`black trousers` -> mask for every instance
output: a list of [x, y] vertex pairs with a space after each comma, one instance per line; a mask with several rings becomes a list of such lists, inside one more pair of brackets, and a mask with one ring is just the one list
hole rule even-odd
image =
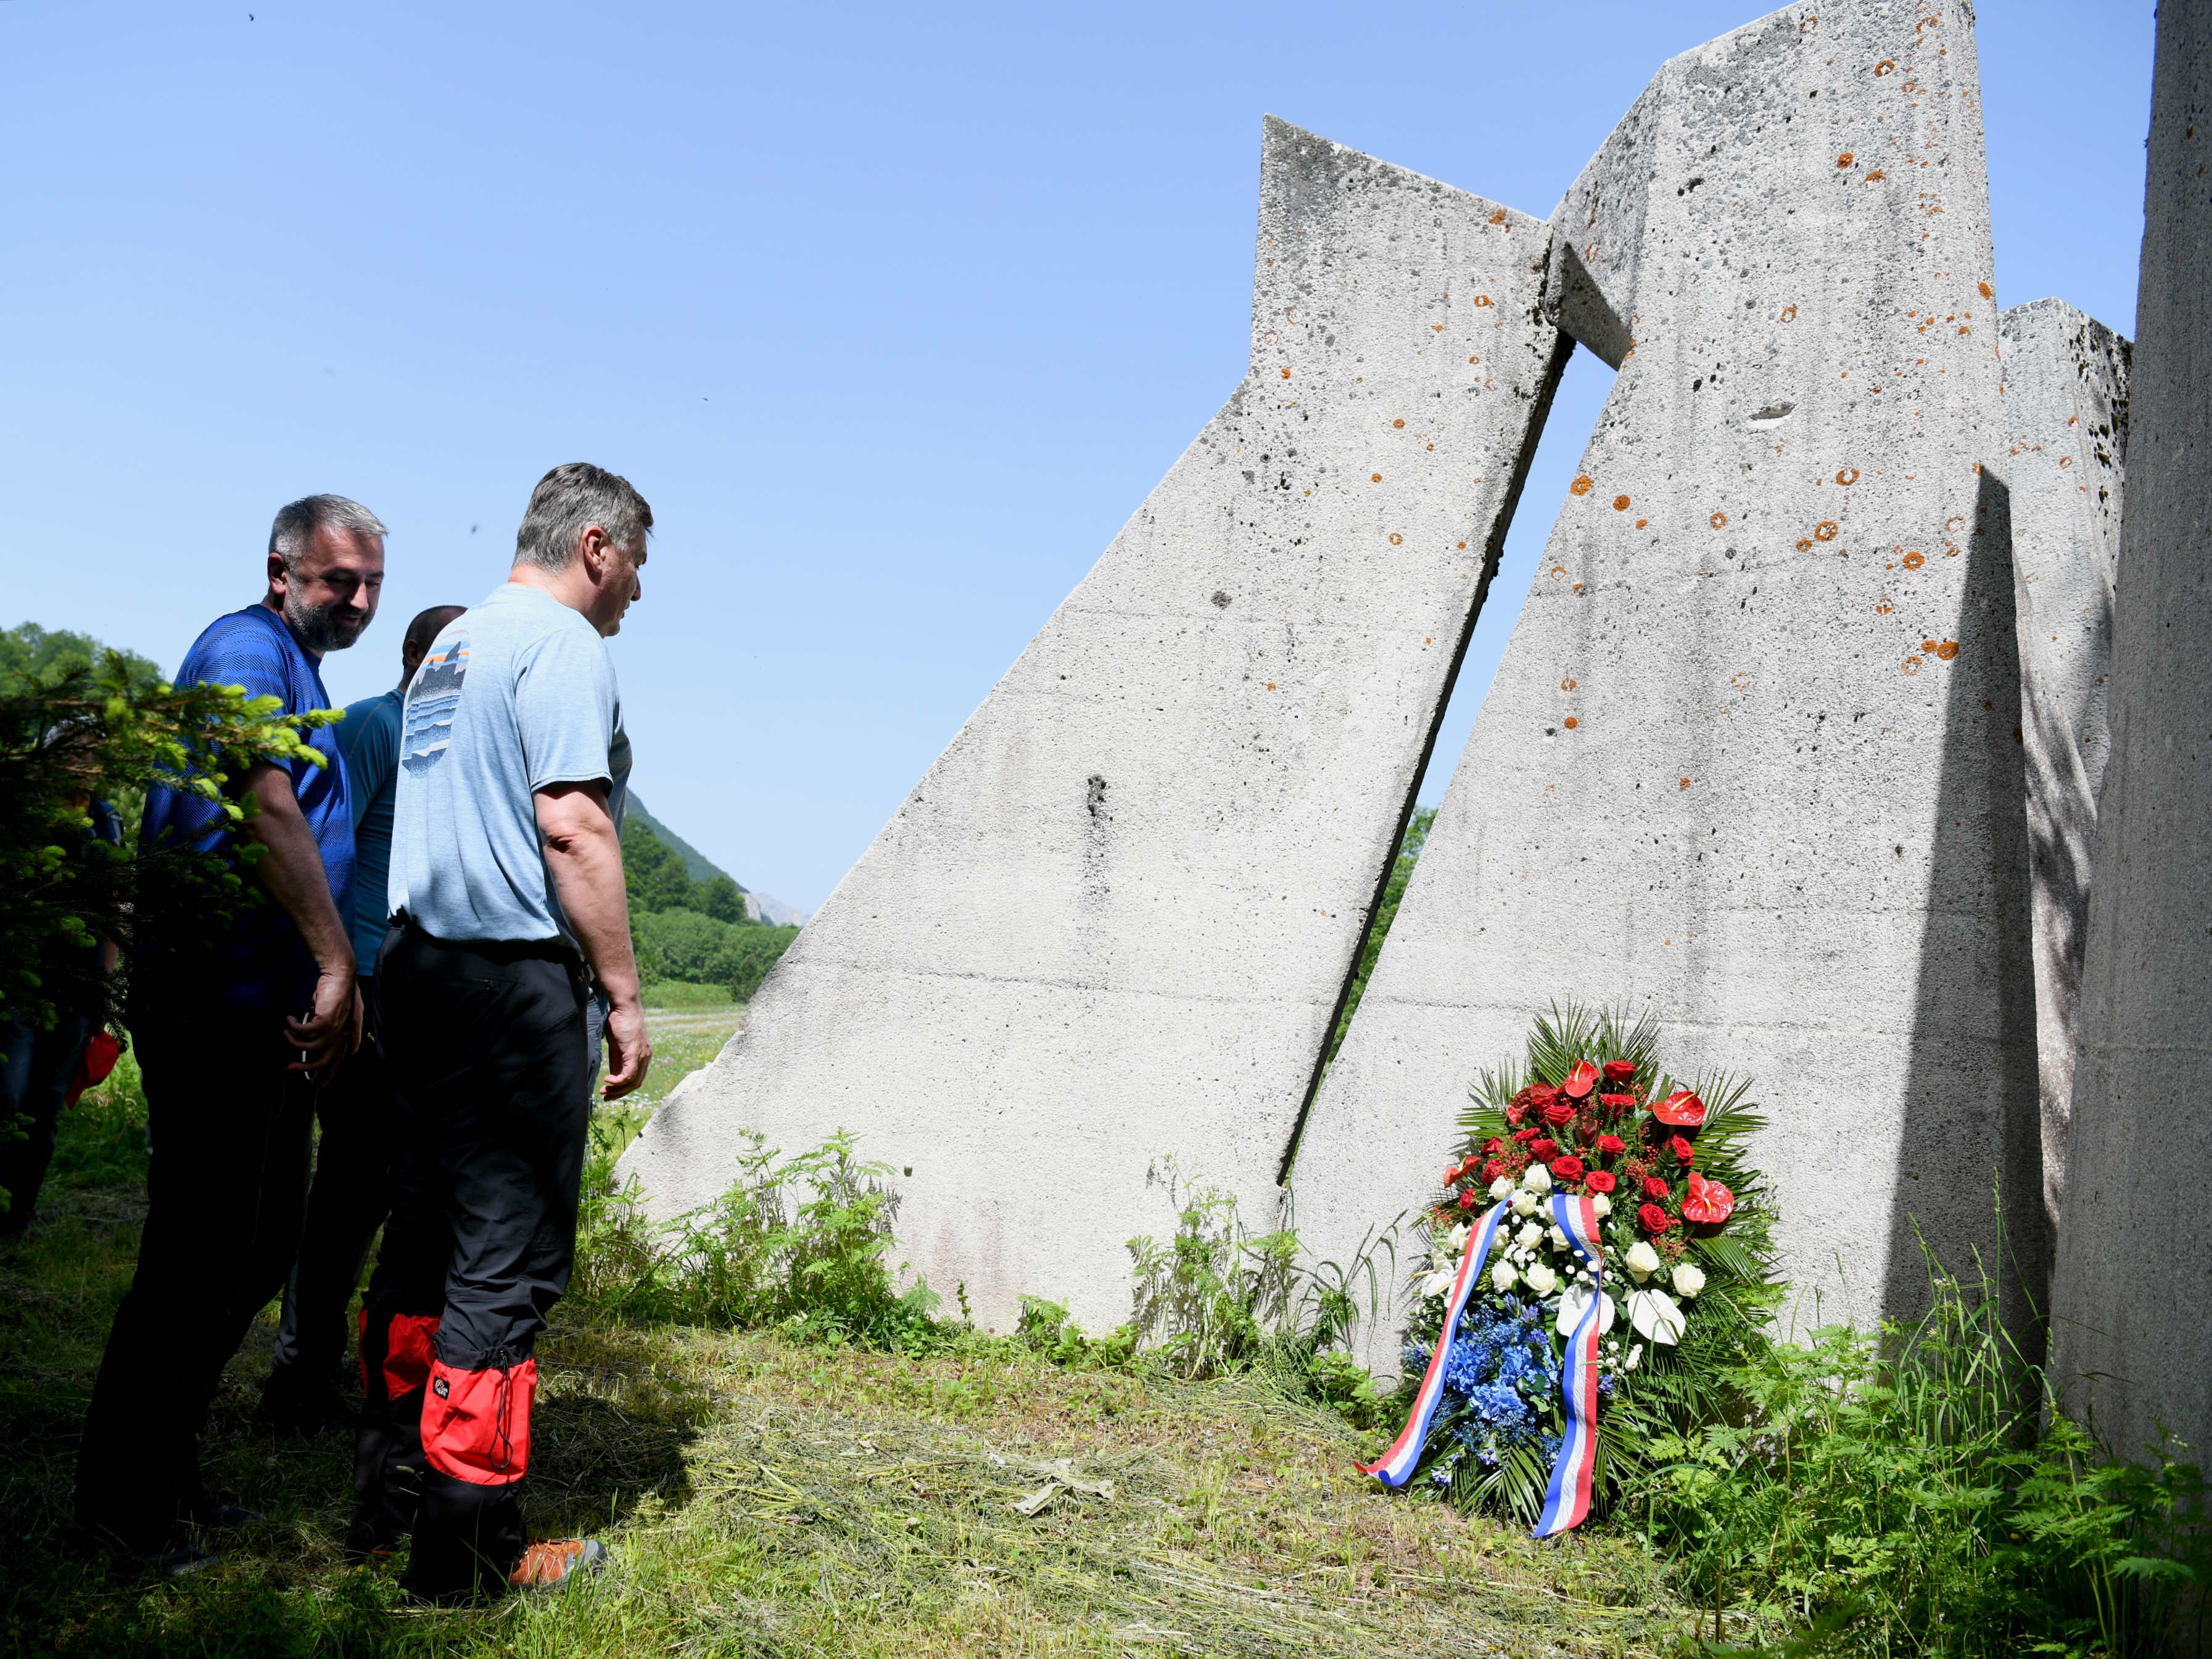
[[582, 966], [563, 946], [438, 940], [412, 927], [393, 927], [379, 957], [380, 1031], [399, 1119], [392, 1207], [364, 1311], [362, 1350], [367, 1393], [356, 1458], [356, 1551], [382, 1549], [412, 1529], [408, 1589], [442, 1600], [499, 1589], [526, 1547], [519, 1492], [529, 1462], [535, 1338], [569, 1280], [589, 1108]]
[[114, 1320], [83, 1427], [75, 1504], [80, 1523], [131, 1549], [158, 1550], [205, 1499], [198, 1465], [198, 1440], [222, 1372], [257, 1314], [282, 1288], [297, 1244], [308, 1187], [313, 1089], [305, 1075], [284, 1069], [298, 1054], [289, 1043], [281, 1012], [230, 1012], [167, 1004], [133, 1024], [149, 1115], [149, 1209], [134, 1279]]
[[388, 1072], [376, 1035], [376, 982], [372, 975], [361, 981], [368, 1029], [360, 1048], [315, 1102], [320, 1134], [299, 1252], [285, 1289], [270, 1386], [327, 1384], [327, 1379], [344, 1354], [348, 1336], [347, 1313], [376, 1233], [390, 1208], [390, 1170], [394, 1137], [394, 1110]]
[[56, 1147], [59, 1115], [94, 1023], [88, 1014], [62, 1013], [52, 1029], [38, 1031], [20, 1024], [0, 1024], [0, 1189], [7, 1194], [8, 1209], [0, 1215], [0, 1237], [19, 1236], [28, 1230], [40, 1188]]

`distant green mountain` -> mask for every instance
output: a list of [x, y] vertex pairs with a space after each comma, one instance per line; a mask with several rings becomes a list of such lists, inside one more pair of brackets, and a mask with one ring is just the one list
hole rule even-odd
[[[634, 793], [628, 795], [624, 812], [626, 820], [634, 819], [650, 830], [665, 846], [678, 855], [687, 873], [695, 881], [704, 881], [727, 874], [652, 815], [640, 798]], [[738, 884], [739, 892], [748, 891], [742, 884]]]

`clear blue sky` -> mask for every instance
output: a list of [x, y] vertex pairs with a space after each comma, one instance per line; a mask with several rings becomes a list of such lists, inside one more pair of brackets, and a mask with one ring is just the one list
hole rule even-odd
[[[586, 458], [625, 471], [652, 500], [660, 525], [641, 605], [615, 646], [643, 794], [657, 812], [748, 884], [812, 908], [1238, 380], [1244, 367], [1260, 125], [1263, 112], [1542, 216], [1664, 58], [1760, 14], [1756, 3], [928, 7], [196, 4], [0, 3], [0, 490], [14, 506], [0, 568], [0, 620], [80, 628], [173, 665], [208, 618], [253, 599], [274, 507], [317, 489], [357, 495], [390, 523], [390, 581], [378, 623], [325, 674], [342, 702], [389, 685], [405, 618], [428, 603], [476, 600], [500, 581], [530, 484], [554, 462]], [[2153, 25], [2150, 4], [1984, 3], [1979, 27], [2002, 301], [2057, 295], [2132, 331]], [[1610, 374], [1577, 355], [1423, 796], [1438, 800]]]

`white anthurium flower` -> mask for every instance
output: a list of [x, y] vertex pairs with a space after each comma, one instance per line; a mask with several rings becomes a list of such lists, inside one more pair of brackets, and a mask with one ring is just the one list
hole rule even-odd
[[1537, 1263], [1528, 1268], [1525, 1274], [1526, 1281], [1531, 1290], [1540, 1297], [1549, 1297], [1559, 1284], [1559, 1275], [1547, 1264]]
[[1601, 1335], [1611, 1329], [1618, 1311], [1611, 1297], [1599, 1295], [1587, 1285], [1577, 1284], [1570, 1286], [1563, 1295], [1555, 1324], [1558, 1333], [1564, 1337], [1571, 1335], [1594, 1298], [1601, 1304], [1598, 1314], [1598, 1329]]
[[1547, 1167], [1540, 1164], [1532, 1164], [1521, 1178], [1522, 1188], [1531, 1193], [1540, 1194], [1549, 1191], [1553, 1184], [1552, 1176]]
[[1441, 1267], [1429, 1273], [1421, 1281], [1419, 1288], [1420, 1296], [1425, 1298], [1444, 1295], [1450, 1288], [1455, 1275], [1449, 1267]]
[[1612, 1206], [1610, 1198], [1604, 1194], [1597, 1194], [1591, 1199], [1594, 1214], [1601, 1219], [1611, 1214]]
[[1630, 1247], [1625, 1256], [1626, 1266], [1640, 1281], [1659, 1271], [1662, 1264], [1657, 1252], [1648, 1241], [1640, 1240]]
[[1490, 1276], [1494, 1288], [1500, 1295], [1511, 1290], [1518, 1277], [1516, 1270], [1510, 1261], [1502, 1260], [1492, 1265]]
[[1517, 1185], [1511, 1176], [1502, 1176], [1491, 1183], [1488, 1190], [1490, 1197], [1494, 1200], [1502, 1200], [1512, 1195]]
[[1671, 1277], [1674, 1290], [1685, 1297], [1695, 1298], [1705, 1286], [1705, 1276], [1700, 1268], [1689, 1262], [1681, 1262], [1674, 1268]]
[[1524, 1217], [1533, 1215], [1539, 1207], [1540, 1202], [1536, 1194], [1525, 1188], [1515, 1190], [1511, 1196], [1511, 1204], [1514, 1213]]
[[1661, 1346], [1673, 1346], [1678, 1343], [1686, 1328], [1686, 1316], [1678, 1304], [1665, 1291], [1645, 1289], [1632, 1292], [1629, 1299], [1629, 1312], [1632, 1323], [1639, 1334]]
[[1640, 1342], [1632, 1346], [1622, 1367], [1624, 1371], [1633, 1371], [1638, 1365], [1644, 1352], [1644, 1345]]

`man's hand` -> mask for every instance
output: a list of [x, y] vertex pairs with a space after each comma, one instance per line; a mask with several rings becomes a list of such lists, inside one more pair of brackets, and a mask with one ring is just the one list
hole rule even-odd
[[605, 1024], [610, 1069], [601, 1089], [604, 1099], [613, 1102], [635, 1090], [643, 1081], [651, 1060], [651, 1046], [641, 1005], [635, 1000], [610, 1005]]
[[357, 1050], [361, 1038], [361, 1000], [351, 963], [319, 973], [312, 1010], [307, 1018], [287, 1018], [287, 1032], [293, 1044], [302, 1051], [301, 1059], [288, 1066], [288, 1071], [313, 1073], [319, 1087], [328, 1084], [343, 1061]]

